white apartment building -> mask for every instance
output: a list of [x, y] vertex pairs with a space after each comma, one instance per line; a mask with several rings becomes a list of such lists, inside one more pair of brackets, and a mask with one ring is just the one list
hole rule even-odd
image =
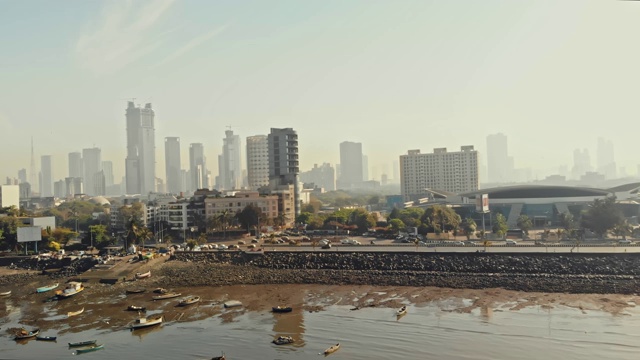
[[247, 172], [249, 189], [256, 190], [269, 184], [269, 164], [268, 141], [266, 135], [258, 135], [254, 136], [246, 137], [247, 168]]
[[459, 152], [447, 152], [447, 148], [436, 148], [432, 154], [421, 154], [419, 150], [409, 150], [407, 155], [400, 155], [400, 161], [401, 193], [404, 201], [413, 201], [428, 195], [427, 189], [438, 191], [444, 191], [458, 194], [477, 190], [479, 185], [478, 174], [478, 155], [473, 146], [462, 146]]

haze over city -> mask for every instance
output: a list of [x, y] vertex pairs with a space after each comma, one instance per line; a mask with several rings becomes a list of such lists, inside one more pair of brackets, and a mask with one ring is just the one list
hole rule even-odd
[[472, 144], [479, 152], [480, 164], [486, 164], [486, 135], [505, 133], [515, 168], [532, 168], [532, 178], [543, 178], [574, 166], [574, 149], [588, 149], [595, 168], [598, 137], [613, 142], [617, 175], [637, 176], [634, 124], [640, 116], [636, 101], [640, 52], [634, 45], [640, 29], [640, 3], [580, 1], [550, 2], [473, 1], [457, 2], [406, 1], [402, 2], [337, 1], [303, 2], [161, 1], [74, 2], [26, 1], [3, 2], [0, 18], [0, 41], [4, 46], [0, 62], [0, 130], [2, 155], [1, 177], [16, 177], [19, 169], [29, 169], [32, 136], [37, 169], [42, 155], [51, 155], [54, 181], [67, 176], [67, 153], [93, 147], [102, 148], [102, 159], [112, 161], [116, 182], [125, 175], [126, 137], [125, 109], [129, 100], [141, 105], [152, 102], [155, 115], [156, 177], [164, 178], [164, 137], [181, 137], [183, 164], [188, 164], [189, 143], [203, 143], [208, 167], [215, 175], [226, 129], [230, 129], [244, 141], [249, 136], [269, 133], [270, 128], [293, 128], [299, 136], [300, 172], [308, 171], [314, 164], [339, 163], [339, 144], [344, 141], [360, 142], [369, 162], [369, 177], [378, 180], [384, 171], [392, 178], [393, 162], [413, 148], [427, 153], [444, 146], [451, 152]]

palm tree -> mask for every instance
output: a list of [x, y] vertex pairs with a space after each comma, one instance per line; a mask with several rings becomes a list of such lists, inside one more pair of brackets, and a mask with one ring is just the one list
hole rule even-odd
[[223, 236], [226, 240], [226, 231], [228, 227], [231, 216], [230, 211], [226, 209], [224, 210], [218, 214], [218, 217], [219, 221], [223, 228], [224, 234]]
[[148, 227], [144, 226], [139, 229], [139, 230], [137, 234], [137, 240], [141, 243], [143, 248], [144, 248], [145, 241], [149, 240], [153, 237], [153, 233]]

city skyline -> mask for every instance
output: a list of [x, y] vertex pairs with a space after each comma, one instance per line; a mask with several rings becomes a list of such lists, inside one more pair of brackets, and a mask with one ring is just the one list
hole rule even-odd
[[[30, 140], [33, 135], [35, 158], [52, 155], [54, 182], [65, 177], [68, 153], [85, 148], [101, 148], [103, 158], [112, 161], [116, 183], [125, 175], [126, 124], [122, 115], [122, 103], [131, 100], [137, 105], [152, 102], [157, 113], [155, 138], [180, 137], [183, 144], [203, 143], [208, 169], [218, 169], [217, 158], [225, 129], [231, 127], [243, 140], [248, 136], [267, 133], [270, 127], [292, 127], [300, 134], [300, 171], [311, 169], [314, 164], [339, 163], [339, 141], [350, 140], [365, 145], [370, 169], [388, 169], [409, 149], [457, 148], [465, 144], [474, 145], [486, 167], [485, 136], [501, 132], [509, 137], [509, 152], [517, 169], [531, 168], [533, 179], [555, 174], [562, 165], [572, 169], [574, 149], [587, 149], [596, 168], [598, 138], [608, 139], [615, 147], [615, 174], [637, 175], [633, 131], [620, 131], [640, 117], [634, 98], [640, 50], [628, 46], [640, 25], [636, 20], [640, 4], [629, 2], [570, 1], [559, 3], [491, 1], [481, 2], [398, 2], [300, 3], [286, 1], [274, 5], [257, 2], [223, 5], [201, 1], [87, 2], [64, 8], [55, 2], [29, 1], [5, 3], [0, 19], [0, 39], [7, 47], [0, 62], [4, 70], [0, 84], [0, 135], [4, 151], [12, 153], [0, 163], [0, 176], [13, 177], [30, 162]], [[164, 177], [163, 148], [156, 146], [156, 177]], [[186, 148], [181, 153], [181, 164], [189, 163]], [[537, 26], [541, 18], [546, 27]]]

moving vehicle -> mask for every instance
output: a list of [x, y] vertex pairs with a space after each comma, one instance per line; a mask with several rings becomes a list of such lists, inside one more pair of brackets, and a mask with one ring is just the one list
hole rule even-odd
[[619, 244], [629, 245], [632, 244], [632, 241], [627, 239], [622, 239], [618, 241], [618, 245]]
[[509, 239], [508, 238], [505, 242], [505, 244], [510, 246], [517, 245], [517, 242], [513, 240]]

